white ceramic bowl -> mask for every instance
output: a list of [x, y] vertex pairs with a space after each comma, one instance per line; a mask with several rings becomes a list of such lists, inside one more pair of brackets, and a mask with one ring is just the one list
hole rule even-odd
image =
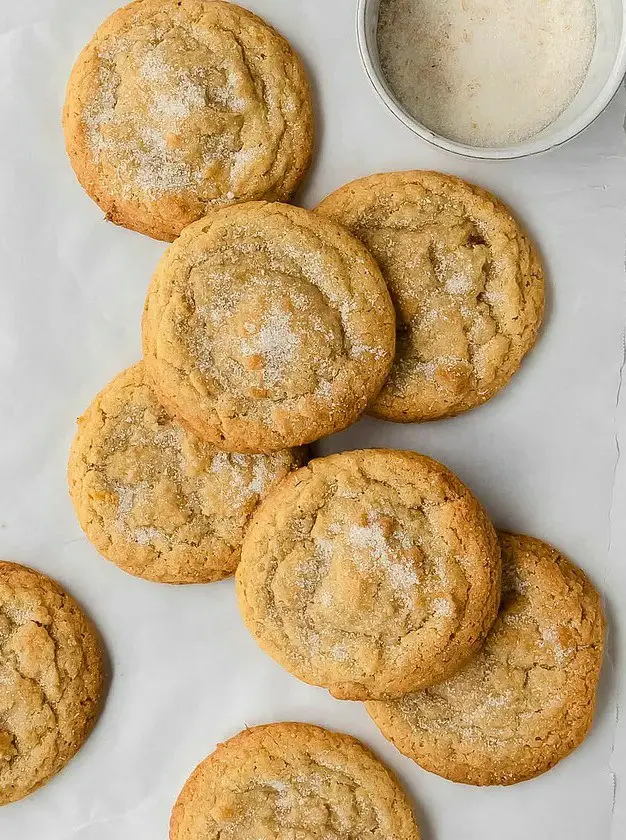
[[477, 147], [455, 142], [432, 131], [409, 114], [394, 96], [381, 71], [377, 43], [377, 31], [380, 0], [358, 0], [357, 13], [357, 35], [362, 62], [369, 79], [383, 102], [402, 123], [423, 139], [440, 148], [467, 157], [498, 160], [518, 158], [537, 154], [559, 146], [576, 136], [591, 124], [605, 108], [618, 90], [626, 72], [626, 0], [595, 0], [597, 12], [597, 36], [595, 49], [585, 82], [572, 102], [556, 121], [529, 140], [507, 147]]

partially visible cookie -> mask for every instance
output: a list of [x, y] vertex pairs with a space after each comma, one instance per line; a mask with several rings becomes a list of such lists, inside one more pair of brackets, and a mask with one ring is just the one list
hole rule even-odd
[[0, 561], [0, 805], [16, 801], [30, 794], [63, 768], [84, 743], [94, 725], [103, 688], [103, 667], [99, 644], [95, 631], [76, 602], [57, 583], [40, 573], [17, 564]]
[[180, 584], [213, 582], [233, 574], [239, 559], [244, 529], [258, 502], [291, 470], [305, 463], [306, 450], [285, 450], [269, 455], [227, 454], [197, 439], [173, 420], [161, 406], [146, 381], [143, 362], [121, 373], [100, 393], [78, 423], [78, 431], [71, 450], [68, 472], [70, 493], [80, 523], [89, 539], [105, 557], [131, 574], [162, 583]]
[[190, 223], [203, 216], [212, 207], [250, 199], [289, 200], [310, 165], [313, 142], [313, 115], [308, 81], [302, 63], [289, 44], [274, 29], [252, 13], [232, 3], [215, 0], [138, 0], [114, 12], [99, 28], [78, 59], [69, 81], [63, 117], [68, 155], [80, 183], [112, 222], [170, 242]]
[[448, 681], [393, 703], [368, 703], [368, 711], [383, 733], [404, 753], [425, 769], [456, 782], [478, 785], [510, 785], [545, 773], [580, 744], [591, 727], [604, 644], [604, 620], [600, 596], [582, 572], [551, 546], [529, 537], [501, 533], [503, 560], [503, 599], [500, 614], [480, 653]]
[[460, 667], [479, 647], [496, 617], [500, 592], [500, 552], [496, 535], [482, 507], [469, 491], [446, 467], [418, 453], [387, 450], [363, 450], [317, 459], [285, 480], [259, 507], [246, 534], [236, 579], [238, 600], [244, 622], [261, 647], [291, 673], [308, 683], [323, 686], [339, 699], [375, 699], [396, 697], [442, 680]]
[[278, 723], [247, 729], [221, 745], [198, 766], [185, 785], [173, 809], [170, 826], [170, 840], [276, 840], [326, 838], [334, 840], [419, 840], [420, 835], [407, 797], [394, 776], [357, 740], [313, 725], [297, 723]]
[[392, 363], [395, 343], [395, 316], [386, 285], [375, 262], [363, 246], [338, 225], [307, 210], [276, 203], [252, 202], [216, 211], [188, 228], [163, 256], [149, 289], [143, 318], [143, 346], [147, 373], [163, 404], [200, 437], [230, 452], [268, 452], [308, 443], [352, 424], [380, 391]]
[[400, 422], [427, 421], [455, 415], [486, 402], [507, 384], [536, 341], [544, 309], [544, 283], [542, 266], [534, 247], [504, 204], [488, 192], [452, 176], [435, 172], [413, 171], [370, 176], [348, 184], [323, 200], [317, 212], [344, 225], [368, 247], [381, 267], [393, 298], [397, 316], [397, 347], [395, 363], [388, 381], [369, 412], [379, 418]]

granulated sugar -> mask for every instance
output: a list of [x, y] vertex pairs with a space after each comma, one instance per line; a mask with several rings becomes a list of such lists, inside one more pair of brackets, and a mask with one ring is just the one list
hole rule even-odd
[[147, 482], [141, 482], [134, 486], [115, 484], [114, 489], [118, 496], [117, 517], [115, 522], [117, 530], [125, 536], [128, 540], [136, 542], [141, 547], [160, 540], [168, 540], [167, 535], [158, 529], [151, 527], [132, 529], [127, 522], [136, 505], [145, 505], [149, 494], [149, 486]]
[[477, 146], [506, 146], [528, 139], [555, 121], [573, 100], [585, 78], [595, 46], [596, 20], [594, 0], [382, 0], [379, 19], [378, 42], [383, 72], [399, 100], [413, 116], [434, 131], [455, 141]]
[[[130, 44], [116, 39], [100, 52], [99, 89], [85, 110], [84, 119], [89, 143], [96, 162], [114, 160], [123, 182], [122, 192], [128, 198], [136, 189], [152, 197], [194, 188], [204, 180], [207, 167], [219, 164], [230, 167], [230, 150], [220, 145], [220, 139], [188, 132], [184, 125], [192, 117], [206, 117], [211, 111], [209, 95], [229, 113], [239, 114], [245, 109], [246, 101], [234, 95], [234, 80], [227, 79], [222, 88], [214, 85], [210, 88], [200, 72], [193, 77], [188, 71], [170, 66], [160, 48], [147, 48], [144, 54], [137, 56], [137, 71], [146, 107], [131, 108], [120, 106], [118, 97], [123, 81], [117, 66]], [[243, 149], [235, 161], [231, 178], [241, 178], [258, 157], [255, 150]]]
[[135, 530], [133, 535], [135, 540], [141, 547], [158, 541], [163, 539], [167, 539], [166, 535], [160, 530], [153, 527], [148, 527], [146, 528], [140, 528]]
[[354, 557], [357, 566], [363, 567], [366, 571], [371, 566], [380, 570], [386, 575], [388, 583], [398, 596], [410, 603], [412, 593], [419, 580], [411, 561], [398, 556], [397, 552], [392, 549], [379, 523], [375, 521], [370, 521], [367, 526], [352, 525], [348, 532], [348, 542], [351, 547], [365, 550], [364, 555]]
[[243, 355], [250, 356], [259, 355], [263, 358], [264, 381], [267, 386], [274, 386], [284, 378], [287, 368], [293, 361], [294, 354], [301, 343], [298, 335], [292, 331], [290, 314], [275, 310], [268, 314], [259, 331], [248, 339], [241, 340], [241, 348]]

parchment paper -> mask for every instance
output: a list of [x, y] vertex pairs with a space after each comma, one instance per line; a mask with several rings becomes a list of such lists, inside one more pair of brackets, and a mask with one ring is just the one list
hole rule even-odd
[[517, 211], [541, 246], [550, 276], [548, 319], [541, 343], [509, 388], [486, 407], [455, 420], [406, 428], [368, 420], [319, 446], [319, 452], [380, 445], [419, 449], [448, 463], [481, 496], [498, 525], [538, 535], [554, 543], [585, 568], [607, 595], [612, 640], [594, 730], [582, 748], [543, 778], [507, 789], [478, 789], [452, 784], [422, 771], [383, 740], [359, 704], [342, 703], [291, 678], [257, 649], [238, 618], [231, 581], [207, 587], [170, 588], [132, 579], [101, 558], [82, 537], [66, 493], [65, 464], [75, 418], [109, 379], [140, 356], [139, 320], [148, 279], [164, 246], [105, 223], [97, 207], [82, 193], [66, 161], [59, 121], [66, 80], [76, 54], [118, 0], [3, 0], [0, 15], [0, 556], [40, 568], [60, 580], [81, 601], [101, 630], [110, 657], [111, 685], [99, 725], [76, 759], [38, 794], [0, 810], [0, 840], [152, 840], [166, 837], [169, 810], [189, 771], [220, 741], [250, 724], [291, 719], [320, 723], [359, 736], [397, 771], [414, 797], [425, 840], [616, 840], [626, 835], [626, 722], [617, 715], [618, 687], [626, 690], [624, 662], [626, 591], [626, 471], [618, 449], [626, 431], [626, 399], [619, 400], [624, 357], [626, 185], [625, 95], [623, 91], [592, 128], [565, 148], [536, 159], [499, 164], [466, 161], [434, 151], [405, 130], [380, 104], [360, 68], [354, 33], [354, 0], [246, 0], [248, 5], [274, 23], [300, 49], [316, 82], [319, 123], [318, 160], [300, 200], [308, 207], [351, 177], [397, 168], [431, 167], [460, 174], [495, 191]]

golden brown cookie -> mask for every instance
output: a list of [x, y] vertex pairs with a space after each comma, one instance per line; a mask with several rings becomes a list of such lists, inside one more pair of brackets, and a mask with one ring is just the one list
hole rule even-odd
[[310, 838], [341, 840], [419, 840], [420, 835], [407, 797], [396, 779], [372, 753], [354, 738], [303, 723], [278, 723], [247, 729], [221, 745], [198, 766], [185, 785], [173, 809], [170, 826], [170, 840], [304, 840]]
[[455, 415], [486, 402], [507, 384], [537, 339], [544, 308], [544, 274], [537, 253], [507, 208], [489, 193], [457, 178], [435, 172], [414, 171], [371, 176], [348, 184], [326, 198], [318, 207], [319, 213], [343, 224], [369, 248], [383, 270], [397, 311], [397, 357], [389, 379], [370, 411], [375, 417], [400, 422], [427, 421]]
[[233, 574], [239, 559], [244, 529], [258, 503], [291, 470], [305, 463], [305, 450], [285, 450], [269, 455], [227, 454], [189, 434], [165, 412], [145, 380], [143, 362], [121, 373], [100, 393], [78, 423], [78, 431], [71, 450], [68, 472], [70, 493], [80, 524], [89, 539], [105, 557], [130, 574], [163, 583], [179, 584], [212, 582]]
[[500, 553], [496, 535], [482, 507], [463, 484], [446, 467], [418, 453], [387, 450], [363, 450], [317, 459], [285, 480], [258, 509], [246, 534], [236, 579], [239, 605], [245, 623], [261, 647], [287, 670], [304, 681], [325, 687], [339, 699], [391, 698], [436, 683], [454, 672], [478, 649], [496, 617], [500, 592]]
[[302, 63], [288, 43], [263, 20], [235, 4], [213, 0], [139, 0], [119, 9], [103, 23], [80, 55], [70, 77], [63, 117], [67, 151], [79, 181], [112, 222], [170, 242], [188, 225], [216, 206], [254, 199], [289, 200], [309, 167], [313, 143], [313, 116], [308, 82]]
[[425, 769], [456, 782], [478, 785], [510, 785], [545, 773], [580, 744], [591, 727], [604, 643], [604, 621], [600, 596], [582, 572], [552, 547], [532, 537], [501, 534], [503, 565], [503, 592], [501, 612], [480, 653], [448, 681], [393, 703], [369, 702], [368, 711], [383, 733], [404, 753]]
[[0, 806], [21, 799], [44, 784], [64, 767], [84, 743], [94, 725], [103, 688], [103, 664], [96, 632], [78, 605], [57, 583], [40, 573], [17, 564], [0, 561]]
[[389, 371], [394, 355], [395, 319], [392, 304], [379, 268], [364, 247], [341, 227], [307, 210], [276, 203], [253, 202], [219, 210], [188, 228], [166, 252], [151, 283], [144, 312], [143, 343], [147, 373], [163, 404], [200, 437], [230, 452], [268, 452], [310, 442], [351, 425], [377, 395]]

